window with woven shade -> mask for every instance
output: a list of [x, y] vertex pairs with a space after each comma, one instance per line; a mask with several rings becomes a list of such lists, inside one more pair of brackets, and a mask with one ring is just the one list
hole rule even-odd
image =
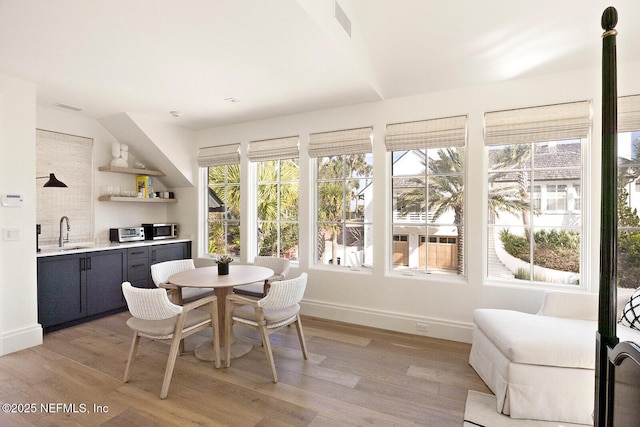
[[640, 209], [640, 95], [622, 97], [618, 98], [618, 133], [617, 138], [618, 174], [618, 226], [617, 257], [618, 261], [617, 272], [618, 286], [624, 288], [637, 288], [640, 277], [640, 251], [637, 244], [640, 239], [640, 219], [638, 213]]
[[256, 215], [257, 221], [255, 229], [258, 255], [285, 258], [293, 261], [298, 259], [299, 239], [299, 220], [298, 213], [299, 191], [299, 136], [253, 141], [248, 144], [248, 157], [251, 163], [255, 163], [257, 169], [256, 196]]
[[310, 134], [308, 153], [315, 163], [315, 233], [314, 258], [316, 264], [330, 265], [334, 267], [345, 267], [354, 270], [371, 267], [373, 262], [373, 223], [372, 212], [373, 186], [372, 127], [361, 128]]
[[386, 126], [385, 146], [391, 154], [391, 187], [392, 191], [391, 234], [390, 239], [392, 247], [390, 263], [393, 270], [407, 274], [431, 274], [464, 275], [464, 217], [465, 197], [464, 192], [465, 174], [464, 153], [467, 131], [467, 116], [451, 117], [392, 124]]
[[587, 161], [585, 145], [591, 128], [591, 106], [589, 101], [583, 101], [485, 113], [484, 140], [488, 166], [487, 201], [487, 269], [489, 278], [535, 285], [553, 284], [580, 285], [584, 255], [588, 249], [587, 237], [584, 232], [586, 196], [585, 186], [588, 182], [585, 175]]
[[236, 257], [240, 256], [240, 196], [241, 192], [240, 159], [240, 143], [200, 148], [197, 158], [199, 166], [207, 168], [207, 191], [206, 198], [207, 202], [208, 234], [208, 253], [219, 255], [225, 254]]

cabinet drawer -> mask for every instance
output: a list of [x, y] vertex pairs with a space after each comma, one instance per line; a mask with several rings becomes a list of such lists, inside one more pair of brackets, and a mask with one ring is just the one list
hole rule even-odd
[[149, 248], [147, 247], [134, 247], [136, 248], [131, 248], [127, 249], [127, 256], [128, 260], [138, 259], [140, 258], [144, 258], [148, 259], [149, 257]]
[[149, 263], [148, 259], [129, 259], [127, 273], [128, 281], [134, 281], [142, 279], [148, 279], [150, 274]]

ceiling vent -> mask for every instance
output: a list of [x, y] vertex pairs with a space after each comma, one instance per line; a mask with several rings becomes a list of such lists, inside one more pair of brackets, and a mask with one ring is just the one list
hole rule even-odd
[[82, 108], [76, 107], [70, 105], [59, 103], [58, 103], [54, 106], [65, 109], [77, 112], [82, 111]]
[[335, 12], [334, 14], [336, 19], [350, 37], [351, 37], [351, 21], [336, 0], [335, 5]]

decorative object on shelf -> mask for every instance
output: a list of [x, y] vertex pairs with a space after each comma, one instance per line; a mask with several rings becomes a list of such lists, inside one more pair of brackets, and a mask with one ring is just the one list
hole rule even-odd
[[[42, 186], [45, 187], [54, 187], [67, 188], [67, 185], [60, 181], [55, 177], [54, 173], [50, 173], [49, 176], [49, 180]], [[43, 177], [36, 177], [36, 179], [41, 179], [48, 178], [45, 176], [41, 176]]]
[[137, 195], [138, 198], [153, 198], [154, 196], [152, 186], [152, 179], [149, 175], [140, 176], [136, 177], [136, 181]]
[[[107, 190], [99, 197], [98, 201], [123, 202], [132, 202], [155, 203], [176, 203], [179, 201], [171, 196], [172, 192], [170, 192], [170, 197], [167, 199], [156, 197], [151, 198], [137, 197], [138, 193], [137, 182], [136, 187], [133, 191], [133, 196], [126, 197], [121, 197], [114, 194], [108, 194]], [[104, 172], [119, 173], [148, 176], [150, 180], [154, 177], [166, 176], [162, 171], [147, 169], [141, 169], [108, 165], [109, 166], [100, 166], [97, 170]]]
[[128, 167], [128, 145], [116, 142], [112, 144], [112, 156], [115, 158], [110, 162], [111, 166], [124, 167]]
[[226, 255], [222, 255], [215, 259], [218, 269], [218, 275], [228, 275], [229, 273], [229, 265], [232, 261], [233, 263], [233, 258]]

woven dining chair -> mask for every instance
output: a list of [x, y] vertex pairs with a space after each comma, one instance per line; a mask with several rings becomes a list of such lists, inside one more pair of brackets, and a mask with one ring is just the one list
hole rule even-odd
[[182, 339], [207, 328], [212, 328], [215, 363], [216, 368], [220, 368], [220, 351], [217, 300], [216, 296], [209, 296], [182, 306], [172, 303], [165, 290], [158, 288], [154, 289], [140, 288], [133, 287], [129, 282], [123, 282], [122, 288], [129, 310], [133, 317], [127, 319], [127, 326], [134, 331], [132, 343], [125, 370], [123, 382], [128, 382], [130, 377], [132, 364], [135, 358], [141, 337], [164, 342], [170, 344], [170, 348], [160, 396], [161, 400], [167, 397], [168, 392], [177, 356]]
[[274, 274], [263, 282], [258, 282], [246, 285], [234, 287], [233, 292], [237, 294], [258, 298], [262, 298], [267, 294], [271, 282], [285, 280], [289, 272], [290, 264], [289, 259], [270, 256], [256, 256], [254, 260], [254, 265], [269, 268], [273, 270]]
[[236, 325], [258, 330], [261, 336], [264, 351], [272, 373], [274, 384], [278, 381], [269, 335], [285, 326], [295, 323], [303, 357], [307, 360], [307, 351], [299, 313], [300, 309], [299, 303], [303, 297], [307, 281], [307, 273], [303, 273], [298, 277], [293, 279], [273, 282], [267, 295], [259, 300], [249, 298], [235, 294], [227, 295], [226, 314], [226, 334], [225, 353], [226, 367], [230, 366], [230, 344], [232, 326]]
[[166, 289], [171, 299], [175, 304], [182, 305], [183, 303], [193, 301], [214, 294], [213, 290], [209, 289], [183, 288], [170, 284], [168, 280], [171, 275], [188, 270], [195, 269], [195, 267], [193, 259], [182, 259], [163, 262], [151, 265], [151, 274], [153, 282], [157, 287]]

